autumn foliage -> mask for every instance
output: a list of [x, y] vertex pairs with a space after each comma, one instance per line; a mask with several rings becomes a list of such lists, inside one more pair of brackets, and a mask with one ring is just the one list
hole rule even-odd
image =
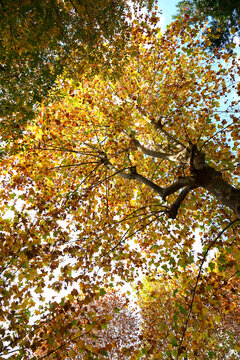
[[148, 359], [174, 359], [178, 356], [193, 359], [239, 359], [239, 337], [240, 333], [239, 322], [240, 311], [239, 304], [239, 278], [234, 274], [227, 278], [209, 268], [202, 277], [201, 284], [197, 287], [193, 302], [188, 289], [194, 289], [197, 273], [197, 271], [190, 268], [179, 274], [178, 278], [165, 274], [160, 274], [157, 278], [146, 280], [139, 296], [139, 304], [141, 308], [144, 345], [148, 351]]
[[[52, 97], [48, 105], [42, 105], [36, 118], [13, 144], [13, 153], [2, 158], [1, 169], [1, 273], [0, 291], [1, 355], [13, 354], [15, 359], [68, 358], [91, 358], [92, 352], [101, 358], [111, 356], [118, 358], [201, 359], [223, 357], [232, 350], [239, 354], [238, 334], [239, 304], [239, 228], [240, 206], [239, 171], [239, 64], [235, 58], [220, 51], [216, 62], [201, 46], [201, 29], [176, 20], [163, 36], [157, 26], [158, 17], [154, 14], [133, 19], [128, 42], [119, 47], [119, 65], [123, 59], [122, 73], [115, 73], [109, 58], [109, 78], [100, 73], [91, 78], [80, 72], [75, 74], [75, 78], [59, 79], [57, 84], [58, 98]], [[139, 294], [144, 323], [141, 341], [134, 343], [137, 318], [124, 309], [119, 319], [113, 309], [121, 307], [121, 296], [103, 297], [112, 289], [134, 282]], [[150, 288], [143, 285], [145, 275], [154, 280]], [[116, 342], [114, 336], [118, 328], [123, 340]], [[130, 333], [134, 337], [129, 345]]]
[[[88, 303], [84, 297], [79, 301], [65, 303], [62, 308], [55, 302], [55, 311], [49, 317], [49, 321], [44, 324], [40, 331], [40, 336], [46, 339], [34, 353], [41, 358], [49, 358], [53, 352], [55, 359], [65, 359], [66, 357], [80, 359], [99, 359], [114, 358], [123, 360], [129, 358], [129, 355], [133, 354], [139, 343], [139, 325], [140, 321], [136, 311], [136, 307], [129, 305], [129, 301], [128, 296], [112, 291], [108, 294]], [[58, 351], [55, 350], [58, 346]]]
[[[102, 59], [110, 58], [117, 68], [118, 60], [118, 53], [117, 48], [128, 39], [128, 33], [129, 23], [126, 18], [131, 6], [124, 0], [86, 0], [82, 1], [76, 0], [9, 0], [0, 2], [0, 62], [0, 83], [1, 87], [0, 114], [2, 120], [0, 124], [1, 136], [6, 140], [18, 137], [29, 120], [33, 119], [39, 103], [48, 101], [50, 90], [55, 87], [55, 83], [59, 75], [63, 78], [67, 76], [75, 77], [75, 73], [88, 72], [89, 75], [101, 71], [102, 74], [107, 72], [109, 67], [107, 62]], [[149, 10], [153, 5], [153, 0], [133, 0], [134, 6], [147, 6]]]

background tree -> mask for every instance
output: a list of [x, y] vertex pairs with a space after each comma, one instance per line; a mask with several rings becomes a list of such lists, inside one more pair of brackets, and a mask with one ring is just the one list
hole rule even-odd
[[[211, 262], [210, 267], [203, 272], [200, 282], [194, 293], [191, 290], [195, 288], [196, 282], [197, 269], [189, 268], [182, 270], [177, 278], [169, 274], [164, 273], [159, 275], [158, 279], [155, 278], [146, 280], [139, 294], [139, 305], [141, 309], [143, 345], [149, 350], [147, 359], [173, 359], [178, 358], [195, 359], [240, 359], [239, 334], [240, 330], [239, 323], [240, 310], [239, 305], [239, 276], [237, 277], [235, 272], [227, 278], [222, 272], [218, 272], [217, 266], [213, 268], [214, 262]], [[186, 328], [186, 319], [189, 319], [184, 341], [181, 341], [183, 332]], [[181, 342], [181, 347], [177, 346]], [[191, 313], [188, 318], [190, 309]]]
[[[239, 181], [239, 141], [238, 95], [239, 91], [237, 62], [224, 52], [217, 63], [200, 47], [199, 30], [177, 20], [162, 37], [158, 28], [156, 14], [135, 19], [131, 27], [130, 40], [119, 49], [119, 57], [125, 57], [128, 61], [120, 77], [112, 81], [99, 74], [92, 78], [78, 73], [78, 81], [69, 79], [60, 81], [61, 98], [42, 108], [36, 122], [27, 128], [23, 137], [18, 139], [14, 145], [23, 152], [3, 158], [2, 162], [1, 211], [4, 216], [0, 219], [2, 241], [1, 264], [1, 314], [2, 355], [18, 349], [20, 358], [37, 349], [31, 341], [48, 318], [45, 314], [46, 290], [71, 292], [75, 288], [74, 296], [89, 300], [104, 294], [107, 289], [133, 281], [140, 275], [157, 275], [159, 267], [176, 275], [183, 269], [194, 263], [193, 246], [199, 231], [203, 249], [198, 255], [200, 275], [210, 250], [221, 251], [217, 263], [220, 272], [226, 272], [230, 256], [232, 267], [239, 271], [239, 235], [238, 231], [240, 198]], [[180, 349], [188, 329], [182, 328], [182, 339], [177, 338], [176, 348]], [[50, 310], [57, 316], [63, 310], [54, 305]], [[36, 311], [36, 301], [40, 301], [44, 306]], [[30, 323], [35, 312], [40, 319]], [[54, 346], [55, 332], [52, 328], [51, 340]], [[208, 286], [202, 288], [207, 300]], [[187, 295], [192, 299], [192, 292]], [[196, 280], [197, 288], [200, 280]]]
[[179, 2], [178, 6], [180, 15], [187, 14], [195, 18], [189, 21], [196, 21], [205, 22], [210, 16], [210, 21], [208, 26], [205, 32], [206, 36], [206, 44], [212, 52], [215, 48], [225, 48], [231, 52], [233, 48], [233, 40], [234, 36], [240, 35], [240, 25], [239, 21], [240, 7], [239, 3], [233, 0], [185, 0]]
[[[118, 47], [120, 43], [119, 39], [127, 39], [128, 20], [126, 16], [129, 11], [129, 7], [125, 1], [110, 0], [106, 1], [101, 0], [97, 1], [89, 0], [83, 2], [76, 0], [61, 1], [53, 0], [36, 0], [30, 1], [11, 0], [0, 2], [0, 27], [1, 31], [0, 40], [0, 57], [1, 61], [0, 74], [1, 96], [1, 134], [7, 139], [20, 134], [20, 127], [24, 125], [25, 121], [34, 117], [34, 113], [42, 100], [46, 100], [49, 90], [53, 87], [58, 76], [64, 72], [73, 77], [76, 69], [81, 73], [90, 63], [92, 66], [91, 71], [99, 71], [98, 66], [99, 60], [104, 58], [116, 65], [118, 61]], [[137, 0], [133, 2], [141, 6], [147, 5], [150, 10], [153, 1]], [[100, 71], [107, 71], [108, 67], [107, 63]]]
[[[38, 338], [34, 340], [34, 344], [38, 340], [41, 346], [34, 352], [38, 358], [71, 359], [107, 359], [119, 359], [123, 360], [128, 359], [132, 356], [139, 343], [139, 319], [136, 308], [132, 304], [130, 305], [128, 297], [115, 291], [112, 291], [106, 295], [87, 303], [83, 297], [80, 302], [77, 300], [72, 303], [66, 300], [61, 309], [65, 311], [58, 311], [58, 317], [55, 312], [50, 316], [50, 320], [43, 326], [38, 334]], [[55, 335], [53, 341], [51, 329], [54, 329]], [[45, 335], [46, 340], [42, 341]], [[59, 308], [59, 303], [55, 305]], [[68, 333], [67, 340], [65, 334]]]

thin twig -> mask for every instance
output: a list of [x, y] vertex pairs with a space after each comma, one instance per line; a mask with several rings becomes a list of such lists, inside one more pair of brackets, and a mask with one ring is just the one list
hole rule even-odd
[[182, 345], [187, 329], [191, 314], [197, 287], [200, 278], [203, 265], [210, 250], [221, 236], [222, 236], [223, 233], [235, 223], [240, 220], [239, 218], [236, 218], [228, 224], [224, 228], [217, 236], [208, 247], [203, 256], [196, 281], [193, 291], [190, 307], [187, 318], [185, 322], [183, 334], [178, 347], [177, 360], [178, 360], [180, 355], [181, 355], [181, 349]]

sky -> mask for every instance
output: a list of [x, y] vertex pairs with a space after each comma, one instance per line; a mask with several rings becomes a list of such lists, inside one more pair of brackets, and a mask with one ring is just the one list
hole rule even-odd
[[170, 24], [172, 20], [172, 16], [176, 15], [177, 11], [176, 5], [178, 4], [180, 0], [158, 0], [158, 4], [159, 10], [163, 11], [162, 12], [163, 22], [163, 29], [169, 24]]

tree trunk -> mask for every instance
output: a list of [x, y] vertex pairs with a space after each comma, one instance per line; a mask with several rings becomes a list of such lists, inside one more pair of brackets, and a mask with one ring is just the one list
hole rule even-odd
[[240, 189], [236, 189], [223, 179], [221, 172], [217, 171], [213, 168], [205, 164], [201, 169], [191, 169], [192, 175], [196, 176], [196, 180], [200, 187], [204, 188], [211, 194], [220, 202], [224, 205], [233, 210], [233, 211], [238, 218], [240, 218]]

